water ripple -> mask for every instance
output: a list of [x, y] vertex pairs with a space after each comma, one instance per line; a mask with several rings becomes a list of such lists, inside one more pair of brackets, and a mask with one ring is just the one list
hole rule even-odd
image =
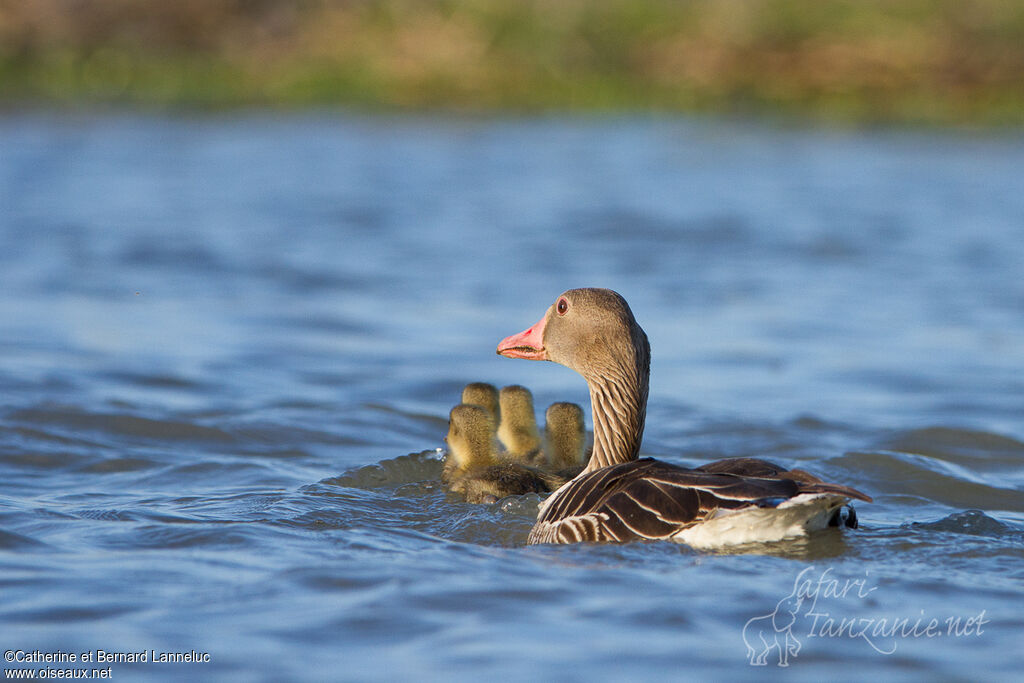
[[1019, 490], [999, 485], [1005, 483], [997, 476], [970, 470], [943, 460], [923, 455], [882, 451], [876, 452], [850, 452], [834, 461], [845, 463], [861, 472], [870, 472], [872, 483], [870, 487], [872, 491], [903, 496], [913, 495], [958, 509], [982, 508], [1015, 512], [1024, 512], [1024, 498]]
[[0, 549], [11, 550], [15, 550], [27, 548], [33, 548], [44, 547], [46, 545], [34, 539], [24, 535], [0, 529]]
[[46, 425], [57, 425], [71, 430], [76, 434], [83, 430], [87, 432], [121, 436], [140, 437], [147, 440], [168, 441], [232, 442], [232, 435], [218, 428], [180, 421], [146, 418], [128, 414], [91, 412], [76, 407], [49, 406], [17, 410], [8, 415], [8, 419]]
[[942, 519], [932, 522], [913, 522], [910, 526], [917, 529], [1001, 538], [1024, 542], [1024, 531], [999, 521], [987, 515], [983, 511], [972, 509], [954, 513]]

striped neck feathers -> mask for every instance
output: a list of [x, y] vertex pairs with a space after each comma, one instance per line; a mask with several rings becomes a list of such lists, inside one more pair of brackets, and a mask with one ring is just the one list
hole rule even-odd
[[586, 375], [591, 397], [594, 438], [593, 452], [584, 472], [590, 472], [600, 468], [632, 461], [638, 459], [645, 422], [649, 383], [650, 348], [645, 334], [641, 330], [632, 347], [633, 353], [617, 362], [613, 361], [593, 369]]

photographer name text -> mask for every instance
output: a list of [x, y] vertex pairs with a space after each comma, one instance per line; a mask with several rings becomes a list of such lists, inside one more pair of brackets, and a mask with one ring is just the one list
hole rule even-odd
[[152, 649], [133, 652], [121, 652], [96, 649], [78, 652], [58, 650], [54, 651], [31, 650], [7, 650], [4, 654], [4, 660], [9, 663], [89, 663], [101, 664], [124, 663], [209, 663], [211, 659], [210, 653], [191, 650], [186, 652], [176, 651], [160, 652]]

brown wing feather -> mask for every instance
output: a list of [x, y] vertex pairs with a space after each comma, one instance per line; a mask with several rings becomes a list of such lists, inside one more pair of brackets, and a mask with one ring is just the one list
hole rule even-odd
[[750, 478], [780, 478], [793, 480], [805, 485], [801, 487], [801, 493], [835, 493], [868, 502], [873, 502], [870, 497], [855, 489], [841, 485], [828, 483], [817, 477], [803, 470], [797, 469], [789, 470], [768, 461], [751, 458], [730, 458], [717, 461], [695, 468], [696, 471], [715, 473], [730, 474]]
[[[733, 509], [755, 505], [770, 505], [803, 493], [833, 493], [868, 500], [868, 496], [847, 487], [824, 483], [806, 473], [794, 470], [794, 476], [774, 464], [752, 459], [737, 459], [733, 462], [721, 461], [710, 465], [715, 471], [704, 469], [692, 470], [647, 458], [600, 469], [581, 476], [571, 482], [548, 501], [530, 535], [529, 543], [664, 539], [705, 519], [716, 509]], [[742, 476], [734, 470], [758, 474]]]
[[729, 458], [716, 461], [694, 468], [695, 471], [753, 477], [771, 477], [786, 471], [785, 468], [765, 460], [745, 457], [741, 458]]

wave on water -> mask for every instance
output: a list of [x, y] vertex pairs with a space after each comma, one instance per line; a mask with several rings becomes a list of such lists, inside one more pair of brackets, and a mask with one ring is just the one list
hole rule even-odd
[[930, 427], [904, 432], [896, 435], [887, 441], [888, 448], [900, 452], [922, 454], [957, 465], [972, 466], [985, 471], [1001, 470], [1009, 474], [1024, 475], [1021, 471], [1021, 464], [1024, 460], [1024, 443], [1011, 437], [982, 431], [941, 427]]
[[374, 488], [389, 487], [440, 479], [443, 461], [443, 449], [435, 449], [384, 460], [374, 464], [359, 467], [338, 476], [322, 480], [320, 484], [334, 486], [370, 489]]
[[982, 510], [972, 509], [953, 513], [941, 519], [930, 522], [912, 522], [907, 526], [914, 529], [930, 531], [947, 532], [978, 536], [984, 536], [1024, 542], [1024, 531], [986, 515]]
[[1021, 491], [1024, 486], [1024, 444], [1013, 438], [986, 432], [945, 427], [931, 427], [896, 433], [878, 442], [876, 449], [849, 452], [829, 462], [847, 469], [858, 478], [857, 484], [874, 493], [884, 494], [877, 502], [894, 501], [912, 502], [916, 499], [919, 505], [940, 505], [960, 511], [980, 510], [1005, 514], [1014, 519], [1024, 513], [1024, 496]]
[[[412, 529], [452, 541], [504, 546], [524, 545], [528, 532], [536, 518], [540, 497], [535, 494], [508, 497], [489, 505], [467, 503], [445, 489], [440, 482], [444, 456], [441, 448], [405, 455], [352, 469], [342, 474], [301, 488], [303, 494], [344, 501], [344, 512], [334, 516], [334, 523], [348, 528], [366, 525], [383, 530]], [[312, 511], [306, 521], [315, 524], [325, 523], [320, 516], [323, 510]]]
[[126, 413], [96, 412], [76, 407], [55, 406], [20, 409], [8, 415], [9, 420], [40, 424], [57, 425], [76, 435], [84, 433], [103, 434], [114, 437], [138, 437], [155, 441], [230, 442], [235, 440], [232, 435], [219, 428], [178, 420], [148, 418]]

